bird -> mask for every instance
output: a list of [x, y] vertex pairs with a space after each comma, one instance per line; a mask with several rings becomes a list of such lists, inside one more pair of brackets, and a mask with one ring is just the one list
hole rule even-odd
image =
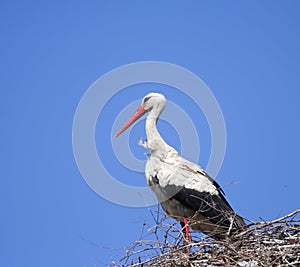
[[145, 126], [147, 139], [144, 142], [140, 139], [138, 144], [149, 150], [148, 158], [145, 168], [145, 175], [148, 186], [152, 189], [163, 209], [169, 216], [179, 221], [182, 227], [186, 242], [190, 242], [192, 240], [190, 228], [198, 232], [201, 232], [217, 240], [223, 240], [246, 227], [244, 219], [235, 212], [225, 198], [225, 193], [219, 184], [205, 172], [203, 168], [196, 164], [180, 156], [178, 152], [164, 141], [157, 128], [157, 122], [166, 105], [166, 97], [162, 94], [153, 92], [148, 94], [142, 99], [142, 103], [135, 112], [115, 136], [115, 138], [119, 136], [135, 122], [146, 113], [148, 113]]

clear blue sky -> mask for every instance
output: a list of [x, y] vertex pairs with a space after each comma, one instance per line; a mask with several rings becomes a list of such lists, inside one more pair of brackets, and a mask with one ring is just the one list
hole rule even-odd
[[[299, 172], [300, 128], [299, 124], [300, 74], [300, 32], [299, 1], [190, 1], [185, 4], [181, 1], [111, 1], [30, 1], [2, 1], [0, 5], [0, 27], [1, 123], [1, 153], [2, 183], [0, 187], [1, 211], [0, 265], [12, 267], [21, 266], [103, 266], [123, 253], [118, 248], [129, 245], [138, 238], [144, 220], [151, 222], [151, 215], [147, 208], [127, 208], [109, 202], [98, 196], [86, 183], [79, 172], [74, 159], [72, 147], [72, 124], [77, 105], [89, 86], [102, 75], [119, 66], [138, 61], [153, 60], [170, 62], [188, 69], [199, 76], [209, 87], [217, 99], [224, 115], [227, 131], [227, 147], [224, 164], [216, 180], [225, 187], [227, 199], [240, 214], [255, 221], [260, 217], [272, 219], [299, 208]], [[124, 93], [121, 102], [115, 101], [101, 114], [96, 133], [96, 140], [99, 150], [112, 156], [110, 141], [102, 138], [110, 136], [112, 117], [116, 116], [127, 103]], [[162, 86], [149, 85], [127, 91], [129, 102], [140, 98], [149, 91], [163, 91], [168, 98], [184, 107], [182, 96]], [[145, 186], [144, 176], [127, 174], [117, 162], [104, 160], [107, 168], [122, 174], [121, 181], [130, 184]], [[199, 162], [205, 168], [208, 159], [209, 131], [204, 129], [201, 138], [201, 147], [203, 154]], [[137, 147], [134, 135], [130, 145], [136, 157], [143, 159], [143, 150]], [[164, 135], [173, 146], [178, 147], [178, 136], [172, 139], [166, 130]], [[137, 135], [144, 135], [142, 122], [136, 127]]]

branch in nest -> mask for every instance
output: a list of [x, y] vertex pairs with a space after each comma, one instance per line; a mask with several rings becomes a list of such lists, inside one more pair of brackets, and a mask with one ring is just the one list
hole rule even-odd
[[[268, 266], [299, 266], [300, 262], [300, 221], [295, 219], [297, 214], [300, 214], [300, 209], [297, 210], [273, 221], [252, 223], [249, 228], [223, 241], [217, 241], [211, 238], [197, 235], [193, 237], [194, 242], [187, 244], [183, 242], [184, 238], [181, 229], [176, 223], [172, 223], [168, 217], [162, 217], [161, 212], [158, 216], [153, 216], [155, 219], [155, 225], [149, 228], [146, 234], [131, 247], [127, 251], [126, 255], [112, 266], [153, 266], [179, 267], [190, 266], [201, 266], [205, 267], [224, 266], [241, 266], [245, 267]], [[190, 254], [185, 253], [187, 246], [191, 252]]]

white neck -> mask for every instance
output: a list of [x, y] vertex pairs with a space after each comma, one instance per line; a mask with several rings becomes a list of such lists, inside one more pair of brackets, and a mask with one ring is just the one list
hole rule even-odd
[[171, 147], [166, 143], [158, 132], [156, 124], [161, 111], [160, 111], [156, 109], [152, 109], [149, 114], [146, 120], [146, 127], [147, 143], [148, 149], [152, 150], [151, 151], [151, 155], [154, 155], [160, 157], [165, 157], [167, 153], [174, 149]]

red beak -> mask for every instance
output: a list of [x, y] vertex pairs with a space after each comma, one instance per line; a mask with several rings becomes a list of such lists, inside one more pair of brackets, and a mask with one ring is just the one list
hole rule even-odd
[[115, 138], [122, 134], [127, 128], [128, 128], [138, 119], [144, 114], [147, 112], [144, 108], [143, 106], [140, 106], [131, 117], [126, 123], [119, 131], [115, 136]]

